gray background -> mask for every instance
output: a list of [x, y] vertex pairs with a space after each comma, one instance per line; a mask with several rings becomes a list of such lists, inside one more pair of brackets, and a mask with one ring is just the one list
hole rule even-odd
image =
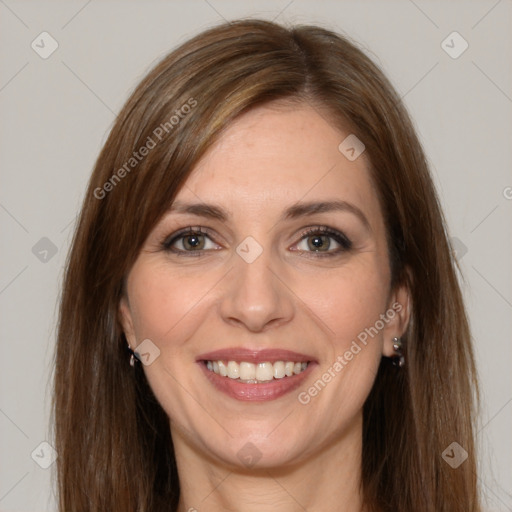
[[[0, 400], [0, 511], [56, 511], [52, 488], [54, 465], [45, 470], [39, 465], [51, 463], [51, 448], [40, 443], [51, 439], [49, 418], [51, 363], [53, 355], [58, 294], [74, 222], [89, 174], [116, 114], [132, 89], [155, 61], [192, 35], [227, 18], [258, 16], [283, 22], [317, 23], [353, 37], [383, 67], [411, 112], [432, 167], [464, 276], [463, 285], [472, 325], [483, 394], [483, 409], [478, 428], [481, 470], [479, 478], [488, 511], [512, 511], [512, 378], [511, 374], [512, 282], [511, 275], [512, 229], [511, 122], [512, 100], [512, 4], [510, 0], [450, 2], [412, 1], [319, 2], [295, 0], [237, 2], [220, 0], [166, 1], [73, 1], [61, 2], [0, 0], [0, 131], [0, 220], [2, 243], [0, 274], [1, 341]], [[30, 46], [44, 30], [50, 33], [60, 46], [51, 56], [43, 60]], [[455, 30], [470, 44], [467, 50], [455, 60], [446, 53], [440, 43]], [[460, 41], [449, 44], [460, 50]]]

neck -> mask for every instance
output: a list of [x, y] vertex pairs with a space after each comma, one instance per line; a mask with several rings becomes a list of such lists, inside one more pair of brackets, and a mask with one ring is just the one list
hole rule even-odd
[[354, 427], [340, 439], [333, 440], [329, 445], [309, 459], [277, 467], [255, 468], [249, 469], [229, 466], [215, 459], [207, 459], [172, 429], [180, 482], [180, 499], [178, 512], [192, 512], [204, 510], [211, 512], [297, 512], [312, 511], [362, 512], [362, 498], [360, 490], [362, 443], [362, 421], [356, 421]]

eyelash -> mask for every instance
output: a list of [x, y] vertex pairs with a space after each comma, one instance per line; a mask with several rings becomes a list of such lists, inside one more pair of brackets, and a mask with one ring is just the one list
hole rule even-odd
[[[335, 240], [340, 246], [339, 248], [325, 252], [321, 251], [311, 251], [297, 250], [297, 252], [310, 254], [313, 258], [333, 257], [352, 249], [352, 244], [351, 240], [339, 231], [326, 226], [312, 227], [301, 233], [299, 243], [304, 239], [316, 235], [326, 235]], [[173, 244], [187, 236], [196, 235], [205, 235], [212, 241], [210, 230], [202, 227], [187, 227], [167, 237], [161, 244], [162, 250], [173, 253], [179, 256], [194, 257], [198, 257], [203, 255], [203, 253], [209, 250], [185, 251], [180, 249], [172, 248]]]

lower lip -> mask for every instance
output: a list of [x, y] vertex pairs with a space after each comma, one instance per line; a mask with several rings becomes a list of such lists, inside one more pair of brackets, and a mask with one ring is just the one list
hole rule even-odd
[[267, 383], [251, 384], [241, 382], [237, 379], [232, 379], [228, 377], [223, 377], [208, 369], [205, 362], [200, 361], [199, 364], [209, 381], [220, 391], [235, 399], [243, 401], [267, 401], [274, 400], [294, 390], [299, 387], [312, 371], [312, 367], [317, 363], [310, 362], [305, 370], [299, 374], [295, 374], [289, 377], [284, 377]]

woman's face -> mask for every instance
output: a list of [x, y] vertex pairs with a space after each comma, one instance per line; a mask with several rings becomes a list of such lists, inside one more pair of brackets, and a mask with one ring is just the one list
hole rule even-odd
[[374, 381], [382, 355], [392, 356], [392, 337], [401, 335], [407, 323], [407, 297], [405, 289], [391, 290], [389, 262], [383, 218], [364, 154], [353, 160], [352, 151], [343, 153], [337, 148], [349, 134], [340, 132], [309, 106], [264, 106], [251, 111], [234, 122], [194, 169], [171, 208], [153, 229], [127, 278], [127, 296], [120, 302], [124, 328], [131, 348], [139, 348], [150, 387], [171, 420], [171, 430], [177, 451], [182, 445], [208, 459], [228, 465], [274, 467], [300, 462], [344, 439], [361, 435], [362, 407]]

